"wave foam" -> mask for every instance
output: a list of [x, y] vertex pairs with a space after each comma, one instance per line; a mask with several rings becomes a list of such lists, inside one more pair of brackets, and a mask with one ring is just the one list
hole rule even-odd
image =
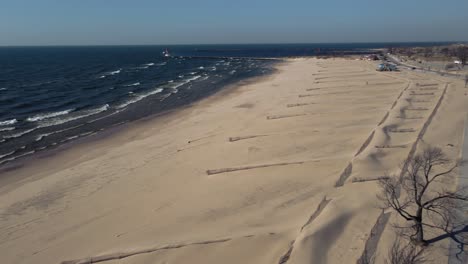
[[6, 139], [17, 138], [29, 133], [37, 129], [38, 128], [33, 128], [31, 129], [23, 130], [23, 131], [13, 134], [3, 136], [3, 139]]
[[110, 114], [102, 116], [98, 118], [87, 121], [88, 124], [104, 119], [117, 114], [121, 112], [121, 110], [118, 110]]
[[11, 131], [15, 129], [15, 127], [2, 127], [4, 128], [0, 128], [0, 132], [7, 131]]
[[138, 94], [140, 95], [135, 95], [134, 98], [131, 99], [122, 104], [115, 107], [119, 109], [127, 107], [129, 105], [139, 101], [151, 95], [158, 94], [156, 93], [160, 93], [165, 89], [161, 88], [157, 88], [157, 89], [150, 91], [146, 93]]
[[97, 108], [96, 108], [79, 112], [78, 111], [76, 115], [65, 117], [67, 118], [51, 118], [40, 123], [41, 124], [37, 127], [40, 128], [46, 127], [63, 124], [71, 121], [79, 119], [97, 114], [108, 110], [110, 105], [106, 104], [102, 106]]
[[53, 132], [51, 133], [42, 134], [38, 136], [37, 136], [35, 141], [37, 142], [38, 141], [42, 140], [43, 138], [56, 133]]
[[0, 159], [11, 155], [15, 153], [17, 151], [11, 151], [11, 152], [3, 154], [0, 154]]
[[133, 83], [131, 84], [125, 85], [126, 87], [135, 86], [139, 86], [140, 84], [140, 82], [135, 82], [137, 83]]
[[49, 133], [41, 134], [40, 135], [36, 137], [36, 141], [40, 141], [41, 140], [45, 137], [55, 134], [56, 134], [70, 130], [83, 126], [83, 124], [75, 126], [60, 130], [54, 131]]
[[26, 120], [30, 122], [34, 122], [39, 121], [50, 118], [68, 114], [74, 110], [76, 109], [68, 109], [62, 111], [39, 114], [32, 117], [28, 117]]
[[0, 91], [7, 90], [7, 88], [3, 87], [1, 89], [0, 87]]
[[122, 68], [119, 69], [115, 71], [108, 72], [101, 76], [100, 78], [107, 78], [105, 77], [110, 76], [118, 74], [122, 71]]
[[10, 125], [14, 124], [18, 122], [17, 119], [9, 119], [11, 120], [0, 121], [0, 126], [3, 126]]
[[6, 159], [0, 161], [0, 165], [1, 164], [8, 162], [13, 161], [18, 158], [25, 156], [30, 155], [36, 152], [34, 151], [30, 151], [25, 153], [24, 153], [14, 157]]
[[198, 75], [190, 78], [188, 78], [180, 82], [175, 83], [167, 88], [169, 88], [171, 90], [169, 94], [163, 98], [164, 99], [165, 99], [170, 96], [170, 94], [174, 94], [178, 92], [178, 88], [182, 86], [198, 79], [202, 77], [203, 76]]
[[109, 75], [113, 75], [118, 74], [120, 73], [122, 69], [120, 69], [115, 71], [109, 72]]
[[61, 143], [75, 139], [79, 137], [79, 135], [73, 135], [75, 136], [68, 137], [60, 141]]

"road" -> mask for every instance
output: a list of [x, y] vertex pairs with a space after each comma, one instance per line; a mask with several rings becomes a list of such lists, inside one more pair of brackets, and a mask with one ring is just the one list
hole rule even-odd
[[[463, 187], [468, 186], [468, 114], [465, 120], [464, 140], [462, 148], [462, 158], [463, 162], [460, 168], [460, 178], [458, 184], [458, 188], [460, 191]], [[460, 250], [460, 246], [455, 241], [451, 240], [450, 243], [448, 264], [468, 264], [468, 245], [465, 246], [463, 253], [459, 254]], [[464, 212], [458, 216], [461, 218], [458, 220], [465, 220], [465, 222], [468, 222], [468, 213]], [[468, 241], [464, 242], [468, 243]]]
[[434, 73], [439, 75], [442, 76], [446, 76], [459, 78], [463, 77], [462, 75], [458, 74], [444, 72], [433, 70], [424, 69], [424, 68], [412, 65], [407, 64], [400, 61], [400, 60], [397, 56], [389, 54], [385, 55], [387, 56], [388, 60], [397, 65], [405, 67], [409, 69], [410, 70], [414, 70], [418, 71]]

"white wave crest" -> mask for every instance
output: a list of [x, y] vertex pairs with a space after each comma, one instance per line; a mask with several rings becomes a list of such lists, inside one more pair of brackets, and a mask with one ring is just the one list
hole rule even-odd
[[191, 78], [187, 79], [187, 83], [198, 79], [202, 76], [198, 75], [196, 76], [195, 76]]
[[17, 151], [11, 151], [11, 152], [3, 154], [0, 154], [0, 159], [11, 155], [15, 153]]
[[4, 128], [0, 128], [0, 132], [5, 131], [11, 131], [15, 129], [15, 127], [2, 127]]
[[28, 117], [26, 120], [30, 122], [34, 122], [39, 121], [50, 118], [68, 114], [74, 110], [75, 109], [69, 109], [61, 111], [39, 114], [32, 117]]
[[78, 111], [75, 115], [71, 115], [64, 118], [59, 118], [61, 117], [47, 119], [40, 123], [38, 127], [40, 128], [63, 124], [71, 121], [79, 119], [97, 114], [108, 110], [110, 105], [106, 104], [102, 106], [97, 108], [96, 108], [79, 112]]
[[[174, 94], [178, 92], [178, 88], [193, 81], [198, 79], [202, 77], [203, 76], [198, 75], [190, 78], [188, 78], [180, 82], [174, 83], [173, 85], [169, 86], [170, 91], [171, 89], [171, 94]], [[166, 96], [164, 99], [167, 98]]]
[[60, 130], [55, 131], [48, 133], [42, 134], [36, 137], [36, 141], [40, 141], [41, 140], [45, 137], [55, 134], [56, 134], [70, 130], [83, 126], [83, 124], [75, 126]]
[[156, 64], [154, 63], [148, 63], [144, 65], [148, 66], [154, 66]]
[[25, 156], [30, 155], [36, 152], [34, 151], [30, 151], [25, 153], [24, 153], [17, 156], [15, 156], [11, 158], [5, 159], [0, 161], [0, 165], [1, 164], [8, 162], [13, 161], [18, 158]]
[[38, 136], [37, 136], [35, 141], [39, 141], [43, 139], [43, 138], [56, 133], [53, 132], [51, 133], [42, 134]]
[[17, 119], [12, 119], [10, 120], [0, 121], [0, 126], [12, 125], [13, 124], [17, 123]]
[[124, 85], [128, 87], [133, 86], [139, 86], [140, 84], [140, 82], [135, 82], [137, 83], [134, 83], [126, 85]]
[[0, 87], [0, 91], [7, 90], [7, 88], [3, 87], [1, 89]]
[[98, 118], [87, 121], [88, 124], [104, 119], [117, 114], [121, 112], [123, 110], [118, 110], [110, 114], [102, 116]]
[[113, 75], [118, 74], [120, 73], [122, 69], [120, 69], [115, 71], [109, 72], [109, 75]]
[[131, 99], [122, 104], [115, 107], [119, 109], [127, 107], [129, 105], [139, 101], [151, 95], [158, 94], [156, 93], [161, 93], [163, 90], [163, 88], [157, 88], [157, 89], [144, 93], [137, 95], [136, 95]]
[[37, 129], [38, 128], [33, 128], [31, 129], [23, 130], [23, 131], [13, 134], [3, 136], [4, 140], [5, 139], [17, 138], [29, 133]]
[[101, 76], [99, 77], [102, 78], [107, 78], [105, 77], [110, 76], [118, 74], [123, 70], [121, 68], [115, 71], [108, 72]]
[[75, 136], [68, 137], [60, 141], [61, 143], [75, 139], [79, 137], [79, 135], [75, 135]]
[[177, 88], [178, 88], [195, 80], [199, 79], [202, 76], [198, 75], [190, 78], [188, 78], [183, 81], [176, 83], [169, 88], [171, 88], [175, 90], [176, 91], [172, 93], [176, 93], [177, 92]]

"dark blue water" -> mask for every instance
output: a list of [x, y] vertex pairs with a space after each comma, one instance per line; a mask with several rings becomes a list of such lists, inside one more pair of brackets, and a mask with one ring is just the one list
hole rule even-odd
[[[263, 60], [258, 58], [269, 57], [309, 56], [319, 54], [338, 54], [366, 52], [370, 49], [386, 47], [390, 44], [377, 44], [239, 45], [168, 46], [173, 57], [165, 58], [160, 53], [167, 47], [157, 46], [113, 46], [91, 47], [6, 47], [0, 48], [0, 164], [40, 151], [52, 148], [66, 142], [98, 132], [107, 128], [189, 103], [216, 92], [227, 84], [246, 78], [271, 73], [274, 60]], [[394, 46], [411, 44], [391, 44]]]

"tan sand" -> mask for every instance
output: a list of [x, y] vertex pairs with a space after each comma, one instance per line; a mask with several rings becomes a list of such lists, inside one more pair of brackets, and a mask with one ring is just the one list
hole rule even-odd
[[[138, 122], [102, 139], [80, 144], [56, 154], [31, 161], [21, 168], [3, 172], [0, 181], [0, 249], [1, 263], [83, 263], [214, 263], [355, 263], [368, 243], [381, 260], [394, 236], [389, 222], [398, 220], [396, 216], [381, 211], [375, 198], [378, 188], [375, 179], [388, 173], [399, 174], [399, 163], [411, 153], [427, 144], [439, 145], [452, 157], [459, 157], [468, 100], [461, 81], [426, 74], [405, 72], [381, 73], [374, 70], [375, 65], [368, 62], [340, 59], [295, 59], [278, 66], [280, 72], [256, 82], [230, 88], [192, 106], [152, 120]], [[443, 242], [433, 255], [444, 262]]]

